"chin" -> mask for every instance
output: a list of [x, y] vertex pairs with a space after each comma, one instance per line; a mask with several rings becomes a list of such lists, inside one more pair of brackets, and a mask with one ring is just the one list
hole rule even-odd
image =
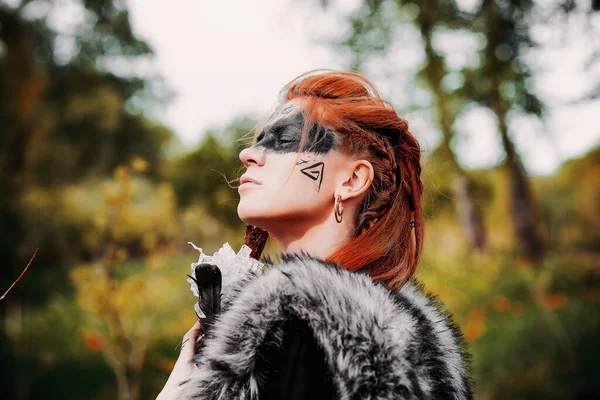
[[262, 227], [261, 224], [265, 219], [264, 210], [259, 209], [256, 207], [249, 206], [240, 202], [237, 209], [238, 216], [244, 223], [248, 225], [252, 225]]

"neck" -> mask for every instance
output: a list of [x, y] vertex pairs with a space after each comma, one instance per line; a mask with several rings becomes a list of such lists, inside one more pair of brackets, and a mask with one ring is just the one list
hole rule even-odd
[[347, 243], [352, 239], [354, 227], [348, 220], [344, 219], [341, 223], [337, 223], [333, 215], [319, 223], [300, 221], [288, 221], [280, 227], [275, 226], [268, 230], [270, 235], [278, 241], [284, 253], [293, 254], [299, 254], [304, 252], [314, 257], [325, 259]]

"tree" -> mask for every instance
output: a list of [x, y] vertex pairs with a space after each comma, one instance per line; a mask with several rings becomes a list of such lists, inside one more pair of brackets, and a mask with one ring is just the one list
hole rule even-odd
[[[340, 43], [355, 53], [353, 66], [358, 67], [364, 62], [367, 54], [390, 51], [395, 28], [409, 23], [418, 28], [421, 34], [424, 57], [422, 69], [416, 75], [423, 77], [432, 95], [436, 117], [442, 135], [441, 146], [456, 174], [458, 184], [454, 189], [469, 188], [469, 184], [461, 184], [465, 175], [451, 150], [451, 141], [456, 135], [451, 131], [455, 116], [452, 108], [474, 103], [488, 108], [496, 115], [498, 131], [505, 155], [504, 167], [509, 185], [509, 200], [514, 228], [515, 244], [524, 260], [537, 261], [543, 254], [543, 244], [537, 225], [536, 204], [522, 161], [510, 135], [508, 117], [511, 112], [531, 114], [541, 117], [543, 113], [543, 105], [532, 91], [529, 82], [531, 72], [521, 56], [524, 49], [533, 45], [527, 25], [533, 4], [532, 0], [521, 0], [509, 3], [492, 0], [483, 0], [475, 11], [467, 12], [459, 9], [453, 2], [441, 1], [431, 1], [416, 3], [400, 0], [366, 0], [355, 14], [348, 17], [351, 28], [346, 40]], [[464, 83], [460, 89], [447, 93], [442, 84], [449, 71], [445, 69], [444, 58], [437, 51], [432, 39], [442, 29], [458, 30], [485, 36], [485, 44], [480, 51], [480, 63], [455, 71], [462, 76]], [[458, 204], [465, 214], [473, 216], [474, 207], [461, 207], [465, 202], [461, 199]], [[459, 190], [456, 197], [470, 199], [470, 195], [466, 190], [462, 195]], [[410, 18], [399, 18], [406, 9], [411, 9]]]
[[347, 38], [341, 42], [342, 46], [349, 48], [353, 52], [352, 69], [361, 70], [369, 54], [385, 52], [391, 47], [396, 37], [397, 32], [395, 28], [402, 24], [402, 6], [414, 10], [411, 23], [420, 33], [422, 50], [424, 59], [419, 70], [415, 72], [415, 80], [427, 88], [432, 96], [432, 112], [437, 126], [442, 134], [438, 154], [451, 170], [454, 182], [452, 188], [454, 194], [455, 206], [463, 231], [473, 249], [481, 251], [486, 247], [486, 238], [482, 215], [473, 194], [473, 182], [458, 160], [453, 148], [453, 142], [456, 137], [454, 123], [462, 107], [469, 101], [453, 90], [444, 88], [444, 80], [450, 72], [443, 55], [434, 46], [434, 36], [439, 28], [452, 29], [464, 28], [469, 23], [453, 1], [440, 2], [433, 0], [428, 0], [419, 4], [403, 1], [377, 1], [364, 1], [357, 13], [349, 18], [351, 30]]
[[[29, 236], [36, 234], [36, 230], [26, 228], [32, 210], [26, 209], [22, 200], [38, 188], [59, 188], [91, 177], [96, 178], [109, 175], [116, 166], [127, 163], [136, 157], [142, 157], [150, 163], [148, 175], [158, 177], [162, 168], [164, 146], [173, 136], [167, 129], [149, 120], [134, 104], [136, 99], [149, 97], [150, 79], [119, 75], [110, 63], [120, 59], [132, 63], [141, 57], [151, 57], [151, 49], [145, 42], [136, 38], [130, 26], [128, 13], [122, 2], [110, 0], [86, 0], [69, 4], [80, 8], [81, 20], [73, 24], [51, 24], [51, 17], [60, 14], [65, 3], [51, 0], [21, 0], [12, 5], [0, 4], [0, 152], [0, 256], [5, 267], [0, 271], [0, 284], [6, 288], [15, 279], [33, 250], [24, 246]], [[24, 352], [25, 348], [16, 344], [20, 334], [13, 332], [10, 338], [5, 328], [6, 315], [20, 312], [20, 302], [44, 299], [44, 293], [38, 288], [36, 296], [31, 296], [27, 285], [18, 285], [0, 307], [0, 341], [13, 344], [12, 348], [1, 352], [0, 361], [15, 375], [10, 353]], [[32, 270], [54, 267], [69, 259], [68, 255], [58, 254], [47, 248], [41, 248]], [[17, 397], [15, 385], [19, 385], [19, 379], [6, 373], [0, 386], [8, 390], [7, 398]], [[57, 225], [50, 235], [59, 236], [67, 229]], [[43, 210], [35, 217], [47, 221], [53, 217]]]
[[[127, 11], [120, 3], [111, 0], [95, 1], [84, 1], [80, 6], [85, 17], [69, 31], [49, 24], [49, 14], [60, 13], [60, 4], [51, 0], [41, 1], [23, 0], [15, 6], [0, 5], [0, 102], [3, 106], [0, 112], [0, 196], [2, 228], [0, 234], [3, 239], [0, 254], [7, 264], [18, 269], [29, 253], [29, 249], [18, 250], [25, 236], [21, 215], [20, 198], [30, 189], [36, 187], [58, 187], [80, 181], [86, 178], [110, 175], [114, 168], [136, 157], [142, 157], [150, 163], [149, 174], [157, 178], [162, 170], [164, 145], [174, 136], [167, 129], [151, 121], [131, 104], [131, 100], [148, 95], [147, 89], [150, 84], [146, 79], [116, 75], [105, 66], [111, 60], [121, 58], [134, 62], [137, 58], [150, 56], [151, 50], [146, 43], [136, 38], [132, 32]], [[0, 283], [9, 282], [14, 274], [12, 268], [5, 268], [0, 276]], [[40, 249], [39, 259], [47, 265], [59, 260], [46, 260], [46, 249]], [[70, 54], [64, 54], [65, 42], [73, 44]], [[19, 297], [18, 289], [12, 297]]]
[[[135, 185], [136, 172], [142, 172], [148, 164], [141, 159], [135, 159], [130, 166], [120, 166], [115, 171], [112, 185], [103, 186], [104, 205], [98, 211], [100, 237], [97, 255], [90, 264], [79, 265], [71, 271], [71, 278], [75, 286], [77, 303], [85, 313], [87, 320], [84, 341], [89, 350], [100, 351], [116, 378], [118, 400], [136, 400], [140, 398], [142, 369], [147, 349], [154, 340], [152, 330], [160, 316], [175, 313], [167, 306], [163, 297], [172, 291], [172, 283], [165, 279], [162, 259], [171, 253], [169, 242], [177, 229], [174, 199], [169, 190], [165, 193], [158, 188], [150, 198], [143, 199], [139, 192], [139, 185]], [[156, 221], [149, 227], [145, 227], [142, 235], [143, 263], [147, 268], [142, 272], [127, 270], [128, 251], [134, 227], [141, 220], [147, 221], [152, 219]], [[142, 201], [159, 203], [154, 207], [150, 208]], [[160, 234], [167, 237], [161, 239]]]
[[544, 106], [532, 91], [528, 82], [531, 72], [520, 56], [524, 47], [533, 46], [526, 24], [533, 4], [532, 0], [521, 0], [505, 4], [495, 0], [483, 0], [474, 15], [479, 31], [485, 35], [486, 44], [481, 50], [481, 62], [479, 66], [465, 70], [465, 85], [462, 93], [474, 101], [490, 109], [496, 117], [498, 130], [505, 155], [503, 166], [506, 172], [509, 188], [509, 198], [515, 235], [515, 242], [520, 254], [528, 261], [537, 261], [543, 256], [543, 242], [538, 229], [536, 204], [524, 166], [509, 132], [508, 116], [511, 111], [532, 114], [541, 117]]
[[444, 57], [435, 48], [433, 43], [436, 27], [442, 26], [447, 29], [464, 27], [465, 22], [464, 17], [453, 2], [448, 1], [438, 5], [436, 1], [427, 1], [421, 7], [431, 12], [419, 12], [415, 19], [415, 24], [419, 27], [424, 47], [425, 58], [424, 66], [419, 73], [424, 79], [433, 95], [435, 115], [442, 135], [440, 149], [448, 163], [454, 175], [454, 188], [456, 208], [465, 234], [474, 249], [483, 250], [486, 246], [485, 230], [481, 213], [475, 202], [473, 191], [473, 181], [459, 163], [452, 146], [453, 139], [457, 136], [454, 130], [454, 123], [461, 109], [467, 102], [463, 97], [444, 88], [443, 81], [450, 71], [446, 64]]

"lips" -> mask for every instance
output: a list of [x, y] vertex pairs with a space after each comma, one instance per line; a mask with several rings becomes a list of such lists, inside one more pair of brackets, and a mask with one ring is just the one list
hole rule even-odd
[[260, 185], [262, 184], [258, 181], [250, 177], [243, 175], [240, 179], [240, 186], [246, 184], [253, 184]]

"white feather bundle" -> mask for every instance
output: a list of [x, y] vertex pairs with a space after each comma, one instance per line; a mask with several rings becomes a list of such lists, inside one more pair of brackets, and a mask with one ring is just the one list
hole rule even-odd
[[[243, 245], [237, 254], [228, 243], [224, 243], [222, 247], [211, 256], [206, 255], [203, 250], [191, 242], [187, 242], [200, 253], [198, 261], [190, 264], [191, 272], [190, 276], [194, 276], [196, 266], [200, 264], [209, 264], [216, 265], [220, 270], [222, 274], [222, 295], [227, 295], [232, 285], [240, 280], [248, 277], [248, 275], [258, 275], [262, 274], [264, 265], [260, 262], [250, 257], [251, 250], [247, 245]], [[197, 285], [189, 276], [187, 279], [191, 286], [191, 290], [197, 298], [199, 295]]]

